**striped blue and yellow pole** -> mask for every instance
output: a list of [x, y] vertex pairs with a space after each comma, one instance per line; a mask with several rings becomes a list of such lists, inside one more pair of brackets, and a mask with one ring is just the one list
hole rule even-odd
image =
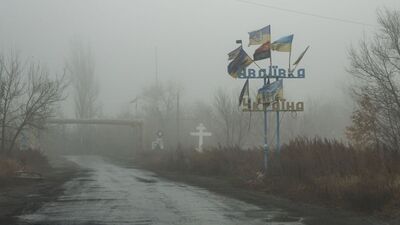
[[[264, 106], [264, 171], [266, 174], [268, 167], [268, 155], [269, 151], [268, 140], [268, 123], [267, 104], [264, 103], [263, 108]], [[267, 83], [267, 79], [265, 76], [264, 81], [264, 85], [268, 84]]]

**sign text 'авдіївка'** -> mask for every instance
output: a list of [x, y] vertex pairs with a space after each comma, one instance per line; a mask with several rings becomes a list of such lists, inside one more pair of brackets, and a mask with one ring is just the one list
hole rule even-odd
[[243, 79], [250, 79], [269, 78], [305, 78], [305, 69], [303, 68], [294, 70], [290, 70], [282, 68], [280, 68], [277, 66], [269, 66], [268, 68], [264, 69], [265, 68], [257, 69], [249, 68], [241, 70], [238, 75], [238, 78]]

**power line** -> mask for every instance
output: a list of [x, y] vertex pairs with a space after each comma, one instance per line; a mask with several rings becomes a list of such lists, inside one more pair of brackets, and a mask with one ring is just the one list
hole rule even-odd
[[287, 12], [303, 15], [323, 19], [334, 21], [338, 21], [340, 22], [353, 24], [365, 26], [375, 27], [374, 25], [352, 20], [344, 19], [333, 17], [315, 14], [313, 13], [304, 12], [290, 9], [283, 8], [265, 4], [253, 2], [245, 0], [236, 0], [236, 1], [252, 5], [255, 5], [259, 6]]

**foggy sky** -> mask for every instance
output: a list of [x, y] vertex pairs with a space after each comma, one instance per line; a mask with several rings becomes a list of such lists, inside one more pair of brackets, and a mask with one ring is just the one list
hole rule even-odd
[[[158, 48], [159, 76], [160, 81], [172, 81], [184, 87], [184, 102], [212, 99], [213, 92], [219, 87], [230, 89], [241, 86], [244, 81], [232, 79], [226, 72], [227, 53], [237, 47], [235, 43], [235, 39], [242, 39], [248, 53], [252, 54], [255, 48], [247, 48], [248, 38], [247, 32], [272, 24], [272, 40], [288, 34], [295, 34], [293, 45], [293, 60], [309, 44], [311, 48], [301, 64], [307, 69], [306, 79], [285, 81], [285, 93], [287, 98], [295, 100], [313, 99], [327, 101], [341, 101], [345, 97], [344, 88], [349, 77], [344, 68], [348, 65], [347, 49], [361, 38], [370, 34], [376, 27], [358, 25], [328, 20], [291, 13], [231, 0], [106, 0], [0, 0], [0, 50], [6, 52], [12, 49], [18, 50], [24, 58], [31, 58], [44, 64], [54, 73], [62, 73], [72, 38], [79, 39], [90, 44], [95, 55], [96, 73], [100, 83], [100, 102], [106, 115], [114, 114], [140, 93], [143, 86], [155, 81], [155, 48]], [[369, 24], [376, 25], [376, 10], [380, 7], [400, 8], [400, 1], [396, 0], [257, 0], [251, 1], [294, 10], [357, 21]], [[287, 53], [274, 53], [274, 64], [287, 65]], [[258, 88], [262, 84], [253, 82], [251, 88]]]

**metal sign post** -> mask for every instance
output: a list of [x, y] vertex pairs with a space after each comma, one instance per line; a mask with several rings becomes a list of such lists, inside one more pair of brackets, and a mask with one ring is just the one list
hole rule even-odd
[[[245, 106], [242, 110], [246, 112], [264, 112], [264, 159], [265, 157], [264, 167], [265, 171], [267, 169], [268, 163], [267, 165], [269, 151], [268, 136], [268, 112], [272, 112], [276, 113], [276, 153], [279, 160], [280, 154], [280, 145], [281, 147], [280, 138], [280, 127], [281, 117], [280, 119], [281, 113], [279, 112], [299, 112], [304, 111], [304, 102], [290, 102], [283, 99], [277, 100], [271, 103], [264, 103], [260, 104], [256, 102], [252, 103], [251, 99], [249, 97], [247, 100], [243, 101]], [[264, 85], [266, 85], [268, 78], [264, 78]], [[245, 78], [239, 77], [239, 79], [247, 79]], [[260, 105], [262, 107], [260, 110]]]
[[[268, 136], [268, 111], [276, 112], [276, 150], [278, 158], [280, 154], [280, 112], [298, 112], [304, 110], [304, 102], [290, 102], [283, 99], [283, 79], [304, 79], [306, 74], [304, 68], [296, 69], [299, 63], [308, 49], [308, 47], [303, 51], [293, 65], [296, 66], [291, 70], [291, 56], [293, 35], [286, 36], [277, 40], [271, 44], [271, 32], [270, 25], [258, 30], [249, 32], [249, 45], [261, 45], [256, 49], [253, 60], [243, 49], [242, 41], [238, 40], [235, 42], [241, 46], [228, 54], [230, 62], [228, 66], [228, 72], [232, 77], [240, 79], [246, 79], [246, 82], [241, 92], [239, 99], [239, 105], [244, 106], [243, 111], [252, 112], [264, 111], [264, 170], [266, 173], [268, 166], [269, 153]], [[272, 64], [272, 51], [289, 52], [289, 65], [287, 69], [282, 68]], [[263, 87], [258, 90], [257, 101], [252, 102], [249, 95], [249, 80], [254, 79], [263, 79]], [[255, 61], [269, 58], [269, 67], [265, 68], [261, 68]], [[258, 67], [258, 70], [251, 68], [246, 68], [253, 63]], [[247, 90], [247, 99], [244, 101], [244, 94]], [[270, 79], [275, 79], [274, 83], [270, 84]], [[260, 104], [262, 107], [260, 110]], [[261, 92], [261, 97], [259, 96]]]
[[[268, 122], [267, 105], [265, 104], [263, 105], [264, 111], [264, 170], [267, 171], [268, 165], [268, 155], [269, 151], [268, 144]], [[264, 78], [264, 85], [268, 84], [267, 83], [267, 78]]]

